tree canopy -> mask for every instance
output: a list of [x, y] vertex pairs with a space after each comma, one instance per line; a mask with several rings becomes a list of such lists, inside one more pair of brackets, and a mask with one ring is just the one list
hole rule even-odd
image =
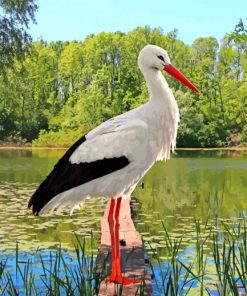
[[23, 138], [37, 146], [68, 146], [79, 137], [103, 121], [111, 117], [129, 110], [147, 101], [148, 96], [145, 82], [141, 73], [137, 66], [137, 56], [142, 47], [149, 43], [158, 45], [166, 49], [173, 64], [185, 74], [201, 91], [200, 95], [195, 94], [171, 77], [165, 76], [174, 93], [179, 105], [181, 116], [178, 137], [178, 147], [219, 147], [247, 143], [246, 113], [247, 109], [247, 84], [246, 80], [247, 62], [247, 32], [241, 20], [233, 32], [227, 33], [219, 44], [215, 37], [197, 38], [190, 47], [178, 39], [176, 30], [165, 35], [161, 28], [138, 27], [132, 31], [126, 34], [120, 32], [110, 33], [105, 32], [95, 35], [90, 35], [83, 41], [63, 42], [59, 41], [48, 43], [41, 40], [31, 44], [30, 54], [25, 54], [23, 63], [15, 59], [12, 67], [7, 70], [7, 81], [0, 75], [0, 139], [17, 138]]
[[13, 0], [0, 0], [0, 71], [3, 72], [6, 68], [11, 66], [15, 58], [21, 59], [23, 56], [26, 49], [25, 45], [31, 41], [31, 36], [27, 32], [29, 25], [30, 21], [35, 22], [35, 12], [38, 8], [34, 0], [23, 0], [19, 1]]

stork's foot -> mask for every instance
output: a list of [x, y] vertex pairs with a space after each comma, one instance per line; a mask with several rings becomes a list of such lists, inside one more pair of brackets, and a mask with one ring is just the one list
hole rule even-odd
[[126, 285], [135, 284], [141, 283], [142, 281], [143, 280], [135, 279], [131, 279], [124, 277], [120, 274], [112, 274], [108, 276], [106, 280], [106, 283], [112, 282], [114, 283]]

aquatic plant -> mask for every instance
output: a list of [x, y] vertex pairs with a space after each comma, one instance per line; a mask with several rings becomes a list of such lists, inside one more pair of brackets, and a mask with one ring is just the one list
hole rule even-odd
[[[194, 225], [196, 236], [195, 248], [191, 258], [185, 258], [184, 237], [175, 238], [168, 232], [163, 222], [163, 235], [167, 258], [160, 258], [156, 249], [150, 242], [151, 256], [147, 267], [153, 276], [153, 289], [156, 295], [165, 295], [169, 296], [188, 295], [193, 291], [194, 295], [239, 295], [247, 292], [247, 235], [246, 216], [229, 226], [221, 219], [215, 218], [215, 224], [206, 224], [194, 219]], [[15, 267], [10, 269], [8, 256], [0, 262], [0, 294], [12, 296], [23, 295], [27, 296], [40, 295], [98, 295], [100, 285], [106, 276], [103, 267], [101, 271], [96, 270], [95, 255], [85, 255], [85, 239], [81, 239], [75, 235], [74, 252], [67, 254], [61, 247], [56, 250], [49, 250], [49, 256], [41, 250], [37, 250], [33, 255], [23, 260], [18, 245], [16, 245], [15, 260]], [[145, 279], [137, 290], [135, 295], [144, 295], [145, 287]], [[123, 287], [118, 284], [117, 295], [122, 295]], [[212, 254], [208, 255], [207, 244], [211, 244]], [[219, 235], [221, 230], [225, 235]], [[216, 224], [218, 228], [214, 229]]]

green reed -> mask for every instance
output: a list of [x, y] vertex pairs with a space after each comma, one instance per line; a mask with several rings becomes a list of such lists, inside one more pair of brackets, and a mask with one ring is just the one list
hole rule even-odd
[[[149, 264], [149, 269], [153, 276], [153, 288], [161, 295], [171, 296], [184, 295], [189, 295], [193, 289], [197, 289], [197, 295], [211, 295], [212, 289], [219, 295], [239, 296], [240, 290], [247, 292], [247, 233], [246, 218], [242, 218], [241, 223], [236, 223], [231, 227], [221, 222], [219, 231], [224, 231], [223, 238], [218, 235], [218, 230], [215, 231], [215, 225], [203, 224], [199, 220], [194, 220], [194, 225], [196, 233], [195, 251], [193, 260], [183, 260], [184, 242], [184, 237], [174, 239], [168, 231], [164, 223], [163, 224], [165, 245], [167, 256], [166, 260], [160, 259], [156, 250], [152, 247], [153, 255]], [[16, 245], [15, 264], [14, 271], [11, 272], [8, 267], [8, 257], [4, 260], [0, 261], [0, 295], [18, 296], [20, 295], [31, 296], [42, 295], [55, 296], [66, 295], [70, 296], [75, 295], [98, 295], [100, 284], [106, 279], [105, 268], [105, 261], [101, 270], [96, 269], [95, 257], [91, 254], [86, 256], [85, 241], [75, 235], [74, 254], [75, 259], [72, 264], [68, 262], [61, 247], [56, 251], [51, 251], [49, 257], [44, 258], [41, 250], [37, 250], [35, 255], [39, 263], [39, 272], [37, 273], [34, 267], [33, 259], [21, 260], [20, 252], [18, 244]], [[145, 295], [145, 278], [137, 290], [135, 295]], [[118, 285], [116, 291], [116, 295], [122, 295], [123, 285]], [[211, 244], [212, 255], [207, 255], [206, 246], [206, 245]], [[213, 268], [214, 272], [212, 280], [208, 280], [212, 275], [208, 268], [210, 263]]]
[[73, 265], [66, 262], [61, 246], [57, 251], [50, 252], [50, 255], [48, 259], [43, 256], [42, 251], [37, 251], [35, 255], [39, 258], [40, 266], [39, 275], [35, 274], [34, 267], [34, 262], [30, 259], [23, 261], [20, 260], [18, 243], [16, 246], [16, 253], [15, 274], [11, 273], [7, 267], [8, 263], [8, 258], [0, 262], [0, 295], [11, 295], [9, 296], [20, 295], [30, 296], [37, 295], [49, 295], [51, 296], [66, 295], [70, 296], [75, 295], [95, 295], [100, 283], [104, 278], [101, 278], [94, 270], [95, 260], [92, 254], [86, 257], [85, 254], [85, 239], [82, 243], [76, 235], [76, 241], [74, 248], [76, 259]]
[[247, 242], [246, 221], [244, 218], [242, 225], [239, 222], [237, 226], [229, 228], [226, 224], [222, 223], [225, 230], [226, 230], [227, 234], [225, 237], [225, 243], [221, 244], [219, 242], [216, 235], [213, 237], [213, 241], [214, 251], [213, 253], [215, 265], [217, 270], [218, 281], [216, 285], [219, 295], [239, 295], [239, 289], [243, 289], [247, 293]]
[[[183, 237], [174, 239], [168, 232], [163, 222], [165, 246], [168, 256], [166, 260], [160, 260], [156, 251], [152, 248], [153, 254], [150, 263], [150, 268], [154, 276], [153, 282], [160, 295], [167, 295], [171, 296], [180, 295], [188, 295], [190, 290], [197, 289], [196, 295], [209, 295], [213, 292], [220, 296], [230, 295], [239, 296], [241, 291], [247, 293], [247, 234], [246, 219], [245, 216], [240, 224], [230, 227], [223, 222], [221, 228], [225, 233], [223, 239], [214, 230], [216, 225], [209, 225], [207, 221], [203, 226], [198, 220], [194, 220], [194, 224], [196, 232], [196, 238], [194, 260], [191, 262], [184, 262], [179, 257], [183, 251]], [[211, 243], [212, 251], [212, 256], [207, 254], [205, 246]], [[155, 264], [158, 266], [159, 280], [156, 275]], [[211, 266], [211, 271], [208, 267]], [[213, 268], [213, 274], [211, 274]]]

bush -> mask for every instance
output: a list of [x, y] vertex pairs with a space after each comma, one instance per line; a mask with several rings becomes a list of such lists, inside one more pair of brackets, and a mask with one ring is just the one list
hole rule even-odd
[[30, 142], [29, 144], [26, 139], [21, 136], [20, 132], [12, 132], [2, 140], [0, 141], [0, 145], [3, 146], [20, 146], [18, 147], [25, 146], [30, 146]]
[[247, 145], [247, 126], [244, 126], [244, 127], [240, 135], [240, 143], [243, 144]]
[[68, 147], [70, 146], [83, 135], [81, 131], [82, 130], [69, 130], [49, 131], [41, 130], [38, 138], [32, 142], [32, 146], [37, 147]]

